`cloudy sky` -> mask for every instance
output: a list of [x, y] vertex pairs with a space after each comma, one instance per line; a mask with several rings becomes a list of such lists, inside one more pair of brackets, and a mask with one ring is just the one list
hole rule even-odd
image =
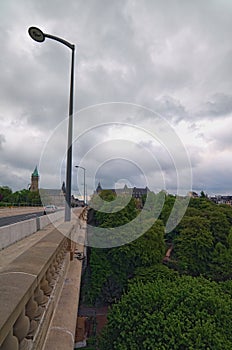
[[40, 175], [40, 186], [44, 188], [60, 188], [65, 176], [71, 49], [48, 38], [42, 43], [35, 42], [28, 36], [28, 27], [35, 26], [41, 28], [44, 32], [61, 37], [75, 45], [75, 88], [73, 140], [73, 174], [72, 183], [73, 193], [83, 192], [83, 169], [76, 170], [74, 164], [86, 168], [86, 183], [90, 194], [100, 180], [103, 187], [119, 187], [126, 182], [130, 186], [148, 187], [155, 191], [165, 189], [173, 193], [184, 190], [204, 191], [211, 195], [218, 194], [232, 194], [231, 136], [232, 114], [232, 0], [110, 0], [39, 0], [0, 0], [0, 41], [1, 45], [0, 66], [0, 186], [7, 185], [16, 190], [29, 187], [31, 173], [37, 164]]

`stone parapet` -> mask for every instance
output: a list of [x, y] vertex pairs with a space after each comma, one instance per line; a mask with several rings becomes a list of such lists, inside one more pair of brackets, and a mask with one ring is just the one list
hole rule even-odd
[[73, 350], [75, 341], [75, 337], [79, 298], [81, 281], [82, 261], [76, 260], [78, 259], [73, 259], [70, 263], [69, 269], [65, 278], [60, 298], [56, 308], [54, 314], [50, 327], [48, 331], [47, 336], [43, 350], [49, 350], [53, 349], [60, 350]]
[[0, 277], [0, 350], [25, 350], [34, 349], [39, 350], [43, 348], [50, 323], [57, 305], [66, 274], [69, 268], [70, 260], [70, 252], [68, 251], [70, 246], [70, 237], [75, 229], [76, 222], [72, 221], [61, 224], [57, 229], [54, 229], [32, 246], [17, 257], [1, 270]]

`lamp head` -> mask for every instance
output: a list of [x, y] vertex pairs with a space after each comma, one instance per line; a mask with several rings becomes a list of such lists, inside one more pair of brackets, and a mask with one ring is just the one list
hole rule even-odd
[[32, 39], [38, 42], [43, 42], [45, 40], [45, 36], [44, 34], [39, 28], [35, 27], [30, 27], [28, 30], [28, 32]]
[[80, 168], [84, 170], [85, 171], [87, 169], [83, 168], [85, 167], [79, 166], [78, 165], [74, 167], [79, 168]]

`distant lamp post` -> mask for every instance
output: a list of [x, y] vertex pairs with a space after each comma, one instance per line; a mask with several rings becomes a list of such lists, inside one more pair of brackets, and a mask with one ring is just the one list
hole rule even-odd
[[84, 204], [88, 205], [88, 194], [87, 189], [87, 185], [86, 183], [86, 189], [85, 191], [86, 203]]
[[85, 175], [86, 169], [84, 167], [80, 166], [75, 166], [76, 168], [80, 168], [84, 170], [84, 204], [86, 204], [86, 192], [85, 179]]
[[74, 63], [75, 45], [74, 45], [59, 37], [48, 34], [43, 33], [39, 28], [34, 27], [30, 27], [28, 32], [32, 39], [38, 42], [43, 42], [47, 38], [52, 39], [61, 43], [72, 49], [71, 66], [70, 90], [69, 109], [68, 133], [67, 157], [66, 172], [66, 190], [65, 197], [66, 195], [65, 208], [65, 221], [71, 221], [71, 189], [72, 167], [72, 139], [73, 117], [73, 107], [74, 85]]

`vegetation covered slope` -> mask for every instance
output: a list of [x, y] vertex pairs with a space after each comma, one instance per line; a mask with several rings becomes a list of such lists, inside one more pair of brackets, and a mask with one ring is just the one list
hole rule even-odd
[[[112, 306], [108, 316], [109, 321], [99, 341], [99, 349], [103, 350], [110, 349], [126, 350], [133, 349], [232, 349], [231, 315], [232, 307], [231, 297], [232, 293], [232, 208], [225, 205], [217, 205], [204, 197], [190, 200], [189, 206], [181, 222], [172, 232], [166, 233], [164, 229], [175, 199], [172, 195], [166, 197], [163, 209], [159, 217], [149, 230], [135, 241], [117, 248], [105, 249], [91, 248], [86, 291], [84, 295], [85, 300], [93, 304], [100, 303], [105, 303]], [[117, 225], [121, 219], [120, 215], [104, 214], [96, 212], [97, 224], [106, 227]], [[123, 223], [138, 214], [139, 210], [131, 200], [130, 206], [123, 211]], [[171, 245], [173, 247], [170, 259], [163, 264], [163, 259], [165, 252]]]

